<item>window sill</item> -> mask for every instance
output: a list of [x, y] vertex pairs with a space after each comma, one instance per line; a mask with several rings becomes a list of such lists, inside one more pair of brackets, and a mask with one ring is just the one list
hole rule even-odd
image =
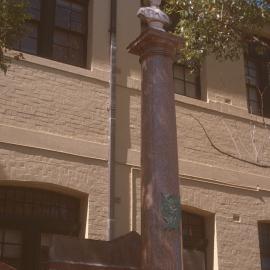
[[23, 53], [23, 59], [21, 60], [15, 60], [14, 57], [15, 56], [22, 52], [20, 52], [13, 50], [10, 51], [5, 54], [10, 58], [12, 59], [12, 62], [17, 62], [15, 63], [24, 62], [30, 63], [32, 64], [42, 66], [51, 69], [58, 70], [64, 72], [73, 74], [78, 76], [82, 76], [86, 78], [94, 79], [99, 80], [105, 82], [109, 82], [110, 75], [110, 71], [108, 70], [103, 70], [94, 68], [90, 70], [90, 69], [83, 68], [67, 64], [44, 58], [38, 56], [25, 53]]
[[255, 122], [259, 124], [265, 124], [270, 127], [270, 118], [260, 117], [262, 116], [254, 115], [250, 114], [246, 108], [237, 107], [232, 105], [219, 102], [205, 102], [205, 101], [192, 98], [175, 94], [175, 98], [176, 106], [179, 106], [179, 104], [197, 107], [198, 108], [217, 112], [221, 114], [236, 118], [248, 121]]
[[[40, 66], [45, 67], [52, 70], [58, 70], [67, 73], [86, 78], [93, 79], [108, 83], [110, 76], [110, 72], [109, 70], [93, 68], [92, 70], [82, 68], [66, 64], [26, 53], [23, 53], [24, 59], [22, 60], [11, 60], [17, 62], [25, 62]], [[252, 115], [248, 113], [247, 109], [233, 106], [228, 104], [217, 102], [207, 102], [200, 100], [176, 94], [175, 93], [175, 100], [176, 104], [182, 104], [196, 107], [214, 111], [230, 116], [247, 120], [270, 126], [270, 118], [264, 118], [260, 116], [256, 115]], [[140, 91], [141, 81], [140, 79], [129, 78], [129, 82], [127, 87], [135, 90]], [[18, 51], [10, 50], [6, 55], [12, 59], [17, 55], [18, 55]]]

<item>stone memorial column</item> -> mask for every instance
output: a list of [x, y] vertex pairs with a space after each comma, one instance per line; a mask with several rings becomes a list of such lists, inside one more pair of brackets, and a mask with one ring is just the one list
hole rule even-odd
[[173, 80], [173, 63], [177, 48], [181, 45], [177, 37], [164, 31], [163, 26], [165, 23], [169, 23], [169, 18], [159, 8], [160, 0], [152, 0], [150, 7], [141, 8], [138, 13], [138, 16], [148, 23], [148, 27], [134, 42], [129, 45], [128, 49], [130, 53], [140, 56], [140, 61], [142, 68], [142, 98], [141, 102], [142, 110], [142, 120], [141, 118], [142, 132], [141, 162], [142, 170], [142, 226], [141, 230], [142, 238], [142, 270], [182, 270], [181, 242], [180, 201], [179, 189], [176, 123]]

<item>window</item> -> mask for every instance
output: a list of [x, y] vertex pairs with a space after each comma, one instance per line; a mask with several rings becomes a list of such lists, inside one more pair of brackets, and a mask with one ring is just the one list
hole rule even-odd
[[260, 223], [258, 224], [259, 238], [260, 253], [261, 261], [261, 269], [264, 270], [270, 270], [270, 223]]
[[184, 270], [206, 270], [206, 255], [207, 241], [205, 235], [205, 222], [204, 217], [194, 214], [183, 211], [182, 214], [183, 241], [183, 252]]
[[[35, 269], [45, 270], [51, 238], [55, 234], [78, 236], [80, 229], [80, 199], [56, 192], [33, 188], [19, 187], [0, 187], [0, 260], [14, 267], [18, 270], [37, 270]], [[38, 267], [36, 266], [42, 264]]]
[[16, 267], [16, 269], [20, 269], [21, 268], [21, 264], [22, 244], [22, 235], [21, 231], [17, 230], [12, 230], [0, 228], [0, 261]]
[[190, 70], [184, 66], [183, 65], [175, 64], [174, 67], [173, 71], [174, 81], [174, 85], [175, 93], [193, 98], [199, 99], [201, 98], [200, 85], [200, 77], [199, 72], [190, 72]]
[[29, 12], [33, 18], [27, 23], [27, 35], [15, 45], [15, 49], [28, 53], [40, 56], [76, 66], [84, 67], [86, 64], [86, 53], [87, 31], [87, 18], [88, 0], [30, 0]]
[[260, 115], [266, 117], [270, 117], [270, 90], [269, 86], [270, 80], [270, 68], [269, 64], [270, 58], [270, 51], [266, 51], [258, 53], [254, 46], [250, 46], [248, 53], [245, 56], [245, 73], [247, 93], [248, 109], [251, 114]]

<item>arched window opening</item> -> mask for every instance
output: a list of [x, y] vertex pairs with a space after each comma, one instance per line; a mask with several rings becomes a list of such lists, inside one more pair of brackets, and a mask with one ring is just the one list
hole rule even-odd
[[202, 216], [184, 211], [182, 213], [182, 219], [183, 241], [183, 252], [184, 270], [203, 270], [207, 269], [206, 267], [207, 253], [207, 246], [208, 242], [206, 238], [205, 218]]
[[42, 262], [46, 262], [52, 236], [56, 234], [78, 236], [80, 231], [80, 199], [60, 193], [33, 188], [17, 187], [0, 187], [0, 261], [8, 264], [14, 267], [18, 270], [43, 270]]

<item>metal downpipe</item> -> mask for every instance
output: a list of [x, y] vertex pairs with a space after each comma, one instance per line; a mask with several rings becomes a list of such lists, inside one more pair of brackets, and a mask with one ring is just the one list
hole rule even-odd
[[108, 234], [108, 240], [112, 240], [114, 236], [115, 210], [114, 211], [115, 181], [115, 159], [116, 137], [116, 133], [115, 135], [116, 129], [116, 54], [117, 50], [116, 43], [117, 13], [117, 0], [111, 0], [110, 17], [110, 68], [111, 66], [110, 75], [109, 90], [110, 94], [109, 109], [109, 154], [108, 160], [109, 182], [109, 211]]

